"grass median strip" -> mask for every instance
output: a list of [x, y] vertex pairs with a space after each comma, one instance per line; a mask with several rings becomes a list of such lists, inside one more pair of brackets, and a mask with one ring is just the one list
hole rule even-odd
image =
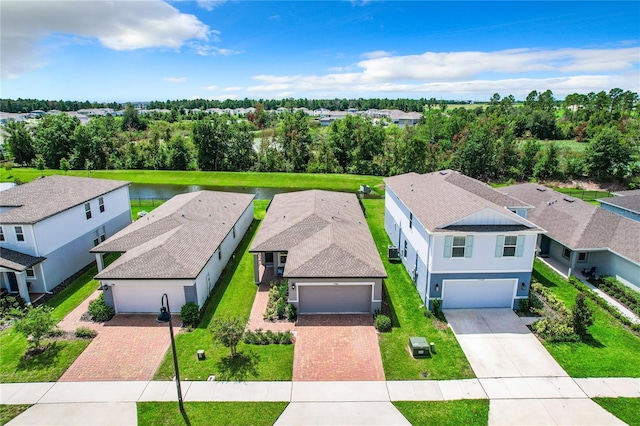
[[593, 398], [593, 400], [605, 409], [626, 423], [631, 426], [640, 426], [640, 398]]
[[2, 404], [0, 407], [0, 425], [4, 425], [17, 416], [28, 409], [31, 405], [24, 404], [10, 405], [6, 405]]
[[184, 402], [185, 411], [184, 416], [180, 411], [176, 402], [146, 402], [137, 404], [138, 425], [142, 426], [149, 425], [157, 426], [198, 425], [218, 426], [241, 425], [273, 425], [289, 403], [285, 402]]
[[470, 426], [486, 426], [488, 422], [489, 410], [489, 400], [457, 400], [455, 401], [399, 401], [393, 402], [394, 405], [409, 422], [414, 425], [422, 425], [457, 426], [461, 425]]

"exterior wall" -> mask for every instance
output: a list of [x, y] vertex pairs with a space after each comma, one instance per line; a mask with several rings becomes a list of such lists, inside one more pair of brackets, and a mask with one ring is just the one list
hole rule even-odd
[[632, 287], [635, 291], [640, 291], [640, 265], [623, 258], [614, 253], [608, 251], [590, 253], [590, 258], [589, 267], [596, 266], [596, 272], [598, 276], [603, 275], [608, 275], [613, 276], [621, 282]]
[[566, 267], [570, 267], [570, 260], [564, 257], [563, 253], [565, 246], [561, 244], [554, 240], [551, 240], [549, 251], [549, 256], [554, 259], [558, 261]]
[[640, 214], [615, 206], [603, 203], [600, 203], [600, 207], [604, 209], [612, 212], [619, 215], [636, 221], [640, 221]]
[[[2, 243], [2, 247], [34, 256], [38, 256], [36, 240], [34, 234], [33, 226], [29, 224], [1, 224], [5, 239]], [[15, 230], [16, 225], [22, 227], [24, 237], [24, 241], [17, 241]]]
[[[298, 309], [299, 305], [298, 292], [299, 285], [310, 284], [308, 283], [319, 284], [325, 284], [329, 288], [343, 283], [349, 285], [349, 283], [357, 284], [360, 283], [367, 285], [374, 283], [371, 305], [371, 312], [381, 309], [382, 285], [382, 278], [367, 278], [365, 277], [359, 278], [302, 278], [288, 277], [289, 289], [289, 302]], [[293, 287], [295, 283], [296, 288]]]
[[[93, 241], [96, 236], [96, 228], [92, 228], [91, 230], [59, 247], [52, 252], [43, 254], [47, 259], [41, 264], [46, 280], [47, 290], [50, 290], [72, 275], [91, 263], [95, 260], [95, 255], [88, 251], [95, 246]], [[117, 232], [127, 226], [131, 221], [131, 216], [128, 210], [118, 216], [112, 218], [109, 222], [100, 224], [100, 227], [105, 226], [107, 237]], [[86, 220], [83, 215], [82, 219]]]

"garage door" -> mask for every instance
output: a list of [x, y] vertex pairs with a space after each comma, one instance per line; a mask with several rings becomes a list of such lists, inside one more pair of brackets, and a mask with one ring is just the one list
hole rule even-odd
[[180, 286], [141, 286], [129, 287], [116, 285], [109, 289], [113, 291], [116, 313], [159, 313], [161, 305], [162, 294], [167, 293], [169, 300], [170, 309], [172, 313], [179, 313], [181, 308], [185, 303], [184, 287]]
[[505, 279], [501, 280], [443, 280], [442, 309], [467, 308], [512, 308], [515, 287], [517, 284], [517, 280], [511, 279]]
[[300, 314], [320, 313], [371, 313], [372, 285], [298, 285], [299, 293], [299, 308], [298, 310]]

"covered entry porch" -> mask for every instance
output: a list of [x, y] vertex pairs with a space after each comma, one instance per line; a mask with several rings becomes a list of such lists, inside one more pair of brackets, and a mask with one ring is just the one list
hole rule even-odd
[[19, 294], [29, 306], [30, 305], [43, 297], [46, 291], [46, 286], [43, 273], [38, 278], [35, 272], [37, 268], [46, 258], [33, 256], [5, 248], [0, 248], [0, 293]]

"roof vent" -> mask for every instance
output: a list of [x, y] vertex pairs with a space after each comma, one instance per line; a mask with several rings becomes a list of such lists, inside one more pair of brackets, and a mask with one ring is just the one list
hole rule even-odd
[[541, 192], [545, 192], [547, 189], [548, 188], [541, 187], [537, 187], [536, 189]]
[[574, 198], [565, 197], [563, 198], [565, 202], [566, 201], [570, 203], [572, 203], [576, 200]]
[[445, 171], [440, 171], [439, 174], [444, 176], [445, 175], [448, 173]]

